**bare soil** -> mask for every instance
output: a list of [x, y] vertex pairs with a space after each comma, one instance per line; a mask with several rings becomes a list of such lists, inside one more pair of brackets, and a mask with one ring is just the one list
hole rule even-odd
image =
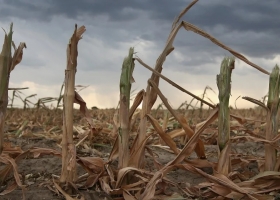
[[[51, 184], [53, 174], [59, 176], [61, 171], [61, 159], [53, 156], [44, 156], [38, 158], [28, 157], [22, 160], [18, 164], [18, 172], [24, 177], [23, 184], [27, 185], [25, 193], [26, 200], [41, 199], [52, 200], [64, 199], [64, 197], [55, 193], [47, 188], [46, 186]], [[176, 169], [168, 173], [166, 178], [177, 183], [179, 187], [184, 187], [194, 185], [196, 185], [205, 181], [205, 179], [199, 175], [195, 174], [180, 169]], [[10, 141], [13, 145], [20, 146], [24, 151], [33, 147], [49, 148], [59, 150], [56, 141], [47, 139], [18, 138], [16, 139], [11, 138]], [[250, 142], [233, 144], [233, 150], [236, 154], [251, 155], [258, 157], [264, 156], [263, 154], [264, 150], [262, 144], [257, 144]], [[105, 193], [100, 191], [100, 187], [94, 185], [93, 189], [81, 191], [85, 198], [86, 199], [94, 199], [107, 200], [112, 199]], [[158, 147], [150, 146], [157, 158], [157, 161], [163, 165], [174, 159], [175, 155]], [[217, 162], [217, 149], [216, 145], [206, 145], [207, 159], [212, 162]], [[1, 200], [17, 200], [22, 199], [22, 189], [17, 189], [10, 193], [0, 197]], [[245, 168], [238, 166], [233, 170], [237, 170], [240, 172], [245, 171], [249, 172], [253, 175], [258, 173], [258, 166], [256, 162], [252, 162]], [[98, 156], [100, 156], [105, 160], [107, 159], [111, 149], [110, 145], [106, 144], [103, 146], [92, 147], [99, 152]], [[151, 171], [156, 171], [154, 160], [147, 152], [146, 154], [146, 167]], [[168, 190], [171, 192], [176, 192], [180, 193], [180, 189], [172, 187]], [[81, 175], [86, 172], [78, 165], [78, 174]], [[209, 174], [213, 174], [212, 169], [202, 169]], [[78, 149], [78, 155], [82, 156], [86, 154]], [[188, 159], [192, 159], [196, 158], [195, 154], [192, 154]], [[0, 189], [3, 191], [5, 186]], [[48, 183], [50, 184], [43, 184]]]

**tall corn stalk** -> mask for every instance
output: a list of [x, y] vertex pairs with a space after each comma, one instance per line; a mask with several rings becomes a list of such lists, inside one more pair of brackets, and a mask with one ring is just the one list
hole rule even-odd
[[[173, 43], [174, 40], [178, 32], [181, 27], [181, 25], [179, 22], [181, 18], [198, 0], [193, 0], [189, 5], [189, 6], [184, 9], [175, 20], [172, 25], [172, 30], [171, 30], [167, 40], [164, 48], [162, 52], [158, 58], [155, 65], [154, 69], [157, 73], [161, 74], [163, 67], [162, 67], [164, 62], [165, 62], [167, 56], [174, 50]], [[157, 93], [156, 93], [154, 88], [153, 88], [148, 84], [145, 92], [143, 96], [142, 110], [141, 115], [141, 119], [139, 129], [139, 133], [137, 142], [137, 146], [140, 147], [146, 137], [147, 120], [146, 115], [149, 114], [153, 106], [157, 99]], [[156, 86], [159, 86], [160, 77], [154, 73], [153, 72], [150, 79], [155, 82]], [[143, 151], [140, 158], [138, 162], [138, 167], [143, 167], [144, 153], [144, 151]]]
[[[270, 73], [269, 89], [267, 105], [268, 111], [267, 115], [266, 132], [266, 139], [268, 140], [272, 140], [278, 133], [278, 114], [277, 116], [279, 105], [279, 92], [280, 88], [279, 71], [279, 67], [276, 65], [273, 69], [271, 75]], [[267, 171], [273, 171], [276, 163], [277, 152], [275, 148], [269, 144], [265, 144], [265, 170]]]
[[82, 34], [86, 31], [85, 26], [81, 26], [81, 27], [77, 29], [77, 25], [75, 25], [75, 29], [73, 34], [68, 44], [67, 49], [67, 67], [65, 71], [65, 87], [63, 101], [63, 126], [62, 149], [62, 169], [60, 178], [60, 182], [62, 183], [75, 181], [77, 177], [76, 170], [76, 152], [75, 145], [73, 142], [73, 106], [75, 95], [75, 74], [77, 70], [78, 45], [79, 39], [80, 41]]
[[[5, 31], [4, 42], [0, 56], [0, 155], [2, 152], [3, 148], [4, 126], [5, 116], [7, 108], [8, 102], [8, 91], [9, 79], [11, 71], [15, 68], [15, 66], [21, 62], [23, 53], [23, 48], [27, 48], [26, 47], [25, 43], [20, 43], [20, 45], [16, 48], [12, 40], [13, 28], [13, 24], [10, 25], [10, 30], [8, 34]], [[13, 57], [11, 51], [13, 45], [14, 51]]]
[[134, 68], [134, 64], [133, 57], [134, 49], [130, 47], [128, 56], [124, 59], [122, 67], [122, 71], [120, 81], [120, 106], [119, 113], [120, 125], [118, 129], [119, 153], [119, 168], [127, 167], [128, 166], [129, 156], [129, 147], [128, 149], [129, 143], [129, 129], [130, 131], [129, 122], [129, 113], [130, 95], [131, 85], [134, 80], [132, 76], [132, 75]]
[[[231, 89], [231, 77], [232, 71], [234, 68], [234, 63], [235, 59], [232, 57], [226, 57], [222, 62], [219, 75], [217, 75], [217, 84], [219, 91], [219, 104], [218, 125], [218, 142], [219, 152], [223, 153], [223, 151], [225, 148], [227, 144], [228, 146], [227, 150], [231, 149], [230, 148], [229, 138], [230, 136], [230, 120], [229, 101]], [[218, 172], [222, 172], [223, 174], [227, 174], [230, 170], [223, 167], [218, 167]], [[219, 165], [221, 163], [223, 164], [218, 166], [220, 166], [224, 165], [224, 162], [229, 163], [230, 163], [230, 158], [228, 154], [226, 157], [227, 160], [223, 161], [219, 161]], [[230, 164], [227, 166], [230, 167]]]

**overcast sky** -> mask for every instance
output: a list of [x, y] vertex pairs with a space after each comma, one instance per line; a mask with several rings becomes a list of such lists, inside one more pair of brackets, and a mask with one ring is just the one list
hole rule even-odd
[[[13, 38], [17, 46], [21, 42], [26, 42], [27, 47], [24, 51], [23, 60], [11, 74], [10, 87], [29, 87], [30, 89], [24, 91], [24, 96], [36, 93], [39, 98], [50, 96], [57, 97], [64, 78], [64, 72], [66, 65], [66, 46], [73, 32], [75, 23], [79, 26], [85, 25], [87, 29], [79, 43], [79, 53], [76, 80], [77, 85], [90, 85], [81, 94], [89, 106], [96, 106], [102, 108], [114, 107], [118, 104], [119, 90], [119, 80], [123, 58], [128, 54], [129, 47], [133, 46], [139, 57], [148, 64], [153, 67], [164, 46], [174, 19], [191, 1], [187, 0], [141, 0], [136, 1], [114, 0], [82, 0], [78, 1], [74, 0], [0, 0], [0, 21], [1, 27], [8, 31], [10, 23], [14, 22], [14, 33]], [[280, 5], [279, 0], [262, 1], [256, 0], [199, 0], [188, 13], [182, 18], [206, 31], [228, 46], [244, 55], [251, 61], [269, 71], [280, 61]], [[230, 54], [206, 39], [194, 33], [181, 29], [174, 43], [175, 50], [168, 57], [163, 67], [162, 74], [196, 95], [201, 95], [206, 86], [210, 86], [215, 92], [208, 91], [208, 96], [213, 102], [217, 103], [218, 90], [216, 84], [216, 76], [219, 72], [222, 59]], [[232, 76], [232, 87], [231, 106], [238, 96], [249, 96], [260, 100], [268, 91], [268, 76], [237, 59]], [[190, 101], [190, 97], [165, 83], [161, 80], [160, 88], [171, 104], [175, 108], [185, 101]], [[134, 74], [135, 82], [132, 87], [137, 91], [146, 88], [147, 80], [152, 73], [136, 63]], [[239, 108], [253, 105], [240, 98], [236, 103]], [[0, 31], [1, 43], [5, 32]], [[18, 101], [17, 105], [22, 106]]]

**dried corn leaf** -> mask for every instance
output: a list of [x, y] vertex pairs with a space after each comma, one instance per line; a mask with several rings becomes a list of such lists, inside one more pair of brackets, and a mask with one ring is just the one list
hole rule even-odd
[[21, 182], [20, 177], [20, 176], [18, 172], [18, 168], [16, 163], [14, 159], [13, 159], [7, 155], [2, 153], [0, 157], [0, 162], [10, 165], [9, 164], [11, 165], [13, 169], [13, 173], [15, 181], [18, 187], [20, 187], [24, 193], [25, 187]]
[[[159, 96], [169, 111], [182, 126], [182, 127], [190, 139], [194, 134], [193, 130], [189, 127], [186, 121], [182, 115], [177, 115], [170, 105], [165, 97], [161, 92], [154, 82], [151, 79], [147, 82], [149, 82], [151, 86], [155, 89], [155, 91]], [[197, 139], [195, 146], [195, 151], [198, 157], [201, 158], [205, 158], [204, 145], [202, 141], [198, 138]]]
[[180, 151], [177, 148], [176, 144], [169, 135], [164, 132], [156, 120], [149, 114], [147, 116], [148, 119], [151, 123], [159, 135], [162, 139], [172, 150], [176, 155], [179, 154]]
[[136, 143], [134, 143], [134, 144], [131, 148], [130, 157], [128, 166], [132, 167], [136, 167], [138, 166], [141, 155], [141, 154], [144, 150], [145, 146], [146, 145], [148, 140], [152, 134], [151, 134], [147, 136], [146, 137], [142, 142], [138, 148], [136, 145]]
[[210, 40], [215, 44], [219, 46], [233, 54], [233, 55], [246, 63], [250, 65], [261, 72], [266, 74], [268, 75], [271, 74], [264, 69], [253, 63], [246, 58], [246, 57], [239, 53], [235, 51], [223, 44], [219, 41], [209, 34], [202, 30], [190, 23], [183, 21], [182, 22], [182, 26], [188, 31], [193, 31], [193, 32], [202, 36]]
[[83, 166], [89, 169], [94, 173], [101, 173], [101, 171], [104, 171], [104, 167], [105, 163], [102, 158], [96, 157], [79, 157], [78, 163], [82, 162]]
[[129, 121], [131, 121], [131, 119], [134, 113], [137, 108], [141, 103], [142, 102], [145, 91], [144, 90], [140, 90], [142, 91], [139, 91], [135, 98], [133, 103], [129, 111]]
[[22, 61], [23, 52], [23, 48], [27, 48], [26, 45], [26, 43], [22, 42], [21, 42], [18, 47], [18, 48], [15, 49], [14, 54], [12, 60], [12, 62], [11, 67], [9, 71], [11, 72], [15, 67], [17, 65]]

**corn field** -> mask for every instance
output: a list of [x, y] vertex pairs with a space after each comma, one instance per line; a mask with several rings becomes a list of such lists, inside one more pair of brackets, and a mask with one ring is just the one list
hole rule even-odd
[[[154, 67], [149, 66], [135, 54], [134, 48], [130, 47], [122, 63], [119, 86], [119, 99], [117, 108], [107, 109], [89, 108], [79, 92], [87, 87], [76, 84], [75, 79], [78, 68], [78, 45], [86, 31], [86, 26], [76, 26], [67, 46], [67, 62], [65, 70], [65, 78], [57, 97], [43, 97], [34, 102], [35, 93], [23, 98], [25, 88], [9, 88], [9, 78], [17, 65], [24, 59], [23, 52], [27, 45], [23, 42], [16, 47], [13, 41], [13, 23], [5, 36], [0, 58], [0, 199], [33, 199], [32, 195], [47, 199], [65, 199], [70, 200], [79, 199], [150, 200], [163, 199], [167, 200], [202, 199], [280, 199], [280, 169], [278, 121], [279, 91], [280, 93], [279, 69], [276, 63], [270, 73], [254, 63], [238, 52], [225, 45], [217, 39], [194, 25], [181, 19], [199, 0], [195, 0], [183, 9], [174, 21], [163, 50], [155, 61]], [[207, 91], [216, 89], [205, 87], [203, 95], [198, 96], [162, 74], [164, 62], [175, 49], [173, 43], [180, 29], [193, 32], [213, 42], [213, 46], [226, 50], [233, 55], [222, 59], [219, 68], [219, 73], [216, 77], [219, 104], [214, 104], [207, 96]], [[231, 95], [231, 76], [238, 67], [234, 64], [237, 59], [244, 62], [267, 78], [269, 85], [267, 96], [260, 100], [245, 96], [241, 98], [252, 103], [253, 109], [239, 109], [230, 107], [229, 102]], [[184, 102], [177, 108], [173, 108], [165, 96], [164, 89], [160, 87], [160, 81], [164, 81], [193, 98], [190, 102]], [[133, 72], [135, 67], [143, 67], [151, 72], [146, 88], [135, 92], [130, 90], [134, 81]], [[13, 104], [15, 97], [23, 103], [22, 108], [15, 108]], [[154, 105], [157, 99], [161, 100], [159, 106]], [[51, 101], [57, 106], [48, 107]], [[74, 109], [74, 104], [79, 105], [79, 109]], [[12, 96], [8, 94], [8, 90], [12, 90]]]

